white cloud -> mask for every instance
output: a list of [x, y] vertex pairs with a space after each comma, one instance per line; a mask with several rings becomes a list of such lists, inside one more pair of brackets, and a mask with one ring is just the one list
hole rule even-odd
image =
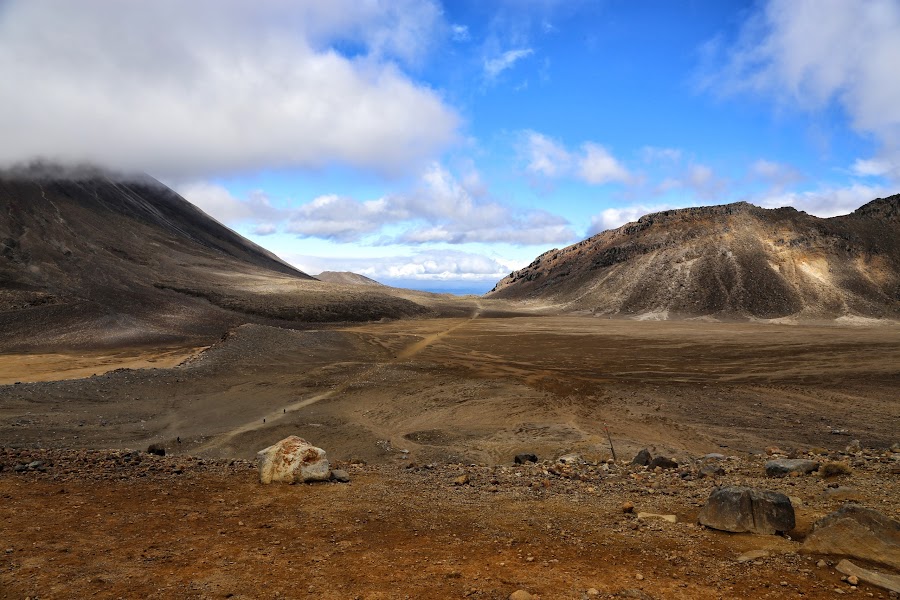
[[249, 221], [257, 223], [257, 227], [266, 230], [274, 226], [272, 222], [284, 218], [284, 212], [272, 206], [267, 196], [260, 191], [251, 192], [245, 200], [234, 197], [223, 185], [201, 181], [196, 181], [176, 185], [174, 189], [179, 194], [212, 217], [226, 224]]
[[622, 164], [604, 147], [593, 143], [587, 143], [582, 146], [583, 155], [579, 158], [578, 171], [580, 178], [590, 184], [597, 185], [612, 182], [627, 182], [630, 177], [628, 172]]
[[253, 212], [250, 204], [237, 199], [223, 186], [207, 182], [191, 182], [177, 187], [177, 192], [209, 215], [223, 222], [232, 222], [244, 220], [252, 216]]
[[683, 153], [681, 149], [664, 147], [645, 146], [641, 150], [641, 154], [644, 162], [649, 163], [661, 162], [676, 163], [681, 160]]
[[384, 283], [389, 283], [393, 280], [432, 281], [447, 281], [496, 282], [511, 271], [527, 265], [529, 260], [522, 261], [453, 250], [437, 250], [425, 252], [383, 257], [336, 258], [300, 255], [286, 255], [286, 260], [308, 273], [318, 273], [324, 271], [350, 271], [361, 274]]
[[707, 87], [731, 93], [751, 91], [772, 96], [780, 102], [812, 110], [823, 109], [834, 101], [843, 107], [855, 129], [880, 141], [882, 145], [878, 159], [890, 163], [895, 169], [900, 166], [900, 80], [897, 76], [897, 58], [900, 54], [900, 4], [895, 0], [768, 0], [746, 23], [738, 41], [727, 53], [724, 67], [704, 81]]
[[523, 48], [521, 49], [509, 50], [493, 58], [484, 60], [483, 67], [487, 78], [491, 80], [495, 79], [499, 74], [513, 66], [516, 62], [533, 54], [533, 49], [529, 48]]
[[278, 229], [276, 225], [272, 223], [265, 223], [257, 225], [253, 230], [253, 234], [263, 236], [270, 235], [276, 233]]
[[533, 175], [550, 179], [566, 177], [573, 177], [593, 185], [617, 182], [624, 183], [631, 181], [631, 175], [624, 165], [603, 146], [592, 142], [583, 143], [578, 152], [569, 151], [563, 144], [543, 134], [533, 131], [526, 131], [522, 133], [521, 152], [527, 161], [526, 171]]
[[671, 209], [676, 207], [670, 204], [652, 205], [635, 205], [624, 207], [616, 207], [605, 209], [599, 214], [592, 217], [591, 222], [587, 235], [591, 236], [603, 231], [617, 228], [627, 223], [635, 221], [644, 215]]
[[458, 42], [466, 42], [470, 40], [470, 35], [467, 25], [452, 24], [451, 27], [451, 40]]
[[[40, 156], [55, 160], [96, 162], [117, 169], [148, 171], [158, 176], [187, 178], [264, 167], [316, 167], [337, 162], [375, 170], [398, 171], [420, 167], [455, 139], [459, 118], [434, 91], [409, 79], [397, 64], [414, 63], [423, 55], [442, 14], [435, 2], [410, 0], [388, 2], [262, 0], [251, 3], [235, 0], [158, 0], [142, 3], [107, 0], [43, 1], [10, 0], [3, 5], [0, 27], [0, 77], [13, 84], [0, 86], [0, 163], [8, 164]], [[351, 59], [332, 49], [347, 41], [364, 51]]]
[[879, 197], [884, 197], [893, 194], [887, 188], [856, 184], [846, 187], [824, 187], [815, 190], [768, 195], [748, 201], [766, 208], [776, 208], [784, 206], [790, 206], [822, 218], [851, 213], [864, 204]]
[[803, 177], [796, 169], [789, 165], [764, 159], [759, 159], [750, 165], [748, 174], [751, 179], [760, 180], [770, 185], [774, 190], [779, 191], [788, 186], [803, 180]]
[[289, 208], [272, 207], [264, 194], [257, 193], [244, 200], [234, 198], [222, 185], [197, 183], [179, 187], [181, 194], [214, 217], [230, 224], [253, 223], [256, 233], [267, 234], [277, 231], [341, 242], [356, 242], [377, 234], [392, 225], [402, 229], [399, 233], [386, 233], [367, 242], [380, 245], [407, 244], [501, 242], [520, 245], [572, 242], [576, 236], [566, 219], [542, 210], [522, 210], [490, 198], [475, 168], [465, 164], [465, 176], [461, 181], [439, 163], [432, 163], [422, 174], [418, 185], [413, 190], [366, 201], [334, 194], [323, 195], [303, 204]]
[[690, 184], [695, 187], [701, 188], [709, 184], [713, 179], [713, 172], [711, 168], [705, 165], [699, 164], [694, 164], [688, 170], [687, 178]]
[[[651, 193], [655, 195], [662, 195], [677, 190], [686, 190], [696, 197], [708, 201], [721, 200], [728, 187], [728, 181], [724, 178], [717, 176], [712, 167], [701, 163], [691, 163], [683, 167], [676, 162], [671, 163], [671, 168], [663, 170], [673, 173], [665, 177], [651, 189]], [[666, 161], [673, 160], [667, 157]]]
[[525, 136], [525, 151], [528, 161], [526, 168], [531, 173], [551, 178], [560, 177], [571, 169], [572, 157], [564, 146], [544, 135], [533, 131], [526, 131]]
[[[817, 189], [803, 192], [771, 192], [745, 198], [747, 202], [765, 208], [774, 209], [788, 206], [824, 218], [847, 214], [874, 199], [887, 196], [893, 193], [887, 188], [857, 184], [845, 187], [832, 187], [824, 186]], [[635, 221], [645, 215], [662, 211], [683, 208], [697, 205], [684, 203], [663, 203], [653, 205], [639, 204], [621, 207], [611, 207], [592, 217], [588, 232], [588, 236], [610, 229], [614, 229], [626, 223]], [[776, 177], [780, 173], [780, 169], [775, 172]], [[762, 171], [770, 171], [767, 167]]]
[[888, 161], [884, 160], [871, 159], [867, 160], [863, 159], [857, 159], [852, 166], [851, 169], [854, 175], [866, 177], [880, 177], [900, 173], [900, 163], [894, 165]]

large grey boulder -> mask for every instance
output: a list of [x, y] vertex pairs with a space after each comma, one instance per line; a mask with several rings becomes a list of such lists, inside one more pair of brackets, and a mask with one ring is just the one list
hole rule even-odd
[[331, 474], [330, 464], [327, 459], [325, 451], [296, 436], [290, 436], [258, 452], [257, 457], [259, 473], [261, 483], [266, 484], [275, 482], [292, 483], [329, 480]]
[[808, 474], [818, 470], [820, 466], [819, 462], [805, 459], [777, 459], [766, 462], [765, 467], [766, 475], [770, 477], [782, 477], [792, 474], [790, 473]]
[[788, 496], [777, 492], [739, 486], [731, 486], [714, 489], [701, 511], [698, 520], [700, 524], [714, 529], [738, 533], [745, 532], [770, 535], [795, 529], [795, 513]]
[[846, 504], [842, 508], [818, 521], [802, 545], [801, 551], [806, 553], [840, 555], [878, 563], [900, 570], [900, 523], [876, 511], [854, 504]]
[[644, 448], [638, 452], [631, 462], [632, 465], [645, 466], [649, 465], [652, 459], [653, 458], [648, 449]]

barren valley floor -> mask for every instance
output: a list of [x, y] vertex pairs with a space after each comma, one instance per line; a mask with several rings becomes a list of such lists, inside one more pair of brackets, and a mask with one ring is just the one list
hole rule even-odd
[[[176, 366], [146, 369], [119, 368], [172, 359], [176, 350], [141, 348], [96, 360], [97, 376], [51, 382], [52, 373], [90, 372], [92, 355], [27, 359], [28, 369], [0, 390], [0, 583], [0, 598], [145, 597], [170, 598], [505, 598], [517, 588], [546, 598], [583, 598], [593, 587], [601, 597], [659, 598], [834, 597], [835, 590], [887, 598], [887, 592], [864, 585], [854, 592], [832, 569], [796, 552], [811, 523], [840, 505], [820, 476], [768, 480], [761, 474], [767, 447], [845, 460], [854, 472], [836, 481], [853, 489], [861, 502], [897, 519], [900, 514], [900, 480], [889, 447], [900, 440], [900, 327], [891, 323], [871, 327], [607, 320], [584, 316], [527, 316], [492, 319], [477, 312], [466, 318], [399, 321], [300, 332], [247, 324]], [[697, 511], [715, 485], [743, 483], [782, 491], [798, 501], [798, 528], [786, 538], [715, 532], [695, 526]], [[256, 451], [292, 433], [308, 439], [350, 470], [352, 483], [262, 487], [249, 463]], [[533, 451], [544, 461], [576, 451], [590, 463], [565, 475], [545, 465], [512, 468], [513, 455]], [[655, 473], [624, 465], [642, 446], [680, 461], [683, 470]], [[725, 476], [697, 479], [697, 458], [711, 452], [725, 454]], [[632, 502], [638, 511], [677, 515], [675, 524], [622, 513], [621, 503]], [[135, 458], [122, 449], [142, 449], [161, 442], [172, 456]], [[620, 463], [603, 466], [611, 454], [604, 427], [608, 426]], [[0, 374], [9, 371], [23, 356], [0, 356]], [[45, 470], [13, 471], [13, 465], [42, 460]], [[873, 450], [841, 455], [852, 439]], [[757, 558], [737, 560], [748, 550], [761, 550]]]
[[[900, 325], [853, 327], [737, 323], [649, 322], [564, 316], [397, 321], [316, 331], [296, 331], [253, 325], [238, 327], [226, 339], [173, 367], [142, 369], [117, 368], [179, 356], [173, 349], [123, 352], [119, 363], [108, 353], [96, 359], [96, 377], [0, 386], [0, 439], [10, 446], [140, 448], [163, 442], [169, 452], [247, 458], [272, 441], [294, 432], [327, 449], [331, 457], [379, 462], [398, 460], [506, 464], [517, 452], [531, 451], [543, 456], [574, 452], [600, 458], [610, 453], [603, 427], [608, 426], [623, 456], [649, 444], [670, 454], [701, 454], [726, 448], [733, 452], [760, 452], [770, 445], [840, 448], [853, 438], [868, 446], [891, 446], [900, 428]], [[49, 379], [48, 367], [90, 373], [91, 355], [72, 356], [68, 367], [64, 355], [0, 356], [0, 371], [9, 380]], [[21, 370], [10, 377], [11, 365]]]

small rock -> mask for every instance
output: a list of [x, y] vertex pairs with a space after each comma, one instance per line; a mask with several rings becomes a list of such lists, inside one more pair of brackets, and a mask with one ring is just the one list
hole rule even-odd
[[769, 556], [769, 552], [766, 550], [759, 549], [746, 552], [738, 556], [737, 562], [743, 563], [767, 557]]
[[859, 584], [859, 578], [855, 575], [851, 575], [847, 577], [847, 583], [851, 585], [855, 586]]
[[333, 469], [331, 472], [330, 478], [334, 481], [341, 483], [350, 483], [350, 478], [349, 474], [346, 470], [340, 469]]
[[661, 456], [656, 456], [658, 457], [653, 458], [648, 465], [648, 468], [653, 469], [658, 467], [662, 469], [675, 469], [679, 467], [678, 463], [670, 458]]
[[765, 463], [765, 472], [768, 477], [783, 477], [794, 473], [801, 474], [807, 474], [818, 470], [820, 465], [818, 462], [806, 459], [776, 459]]
[[581, 464], [583, 461], [581, 454], [571, 453], [566, 455], [559, 457], [558, 462], [571, 465], [574, 464]]
[[666, 521], [672, 523], [676, 523], [677, 519], [676, 515], [664, 514], [649, 513], [645, 512], [640, 512], [636, 515], [638, 519], [658, 519]]
[[724, 476], [726, 473], [724, 468], [719, 465], [715, 464], [706, 464], [701, 466], [698, 472], [698, 476], [701, 478], [710, 477], [715, 477]]
[[634, 509], [635, 508], [633, 503], [629, 501], [625, 501], [621, 506], [622, 512], [626, 514], [633, 513]]
[[459, 476], [453, 480], [453, 485], [460, 486], [468, 484], [470, 481], [468, 474], [464, 474]]
[[166, 456], [166, 451], [164, 445], [155, 443], [148, 446], [147, 451], [148, 454], [159, 456]]
[[538, 458], [536, 454], [530, 453], [524, 453], [522, 454], [517, 454], [514, 459], [514, 463], [517, 464], [538, 463]]
[[533, 600], [535, 597], [527, 591], [521, 589], [514, 592], [508, 596], [509, 600]]
[[595, 588], [590, 588], [586, 591], [586, 595], [589, 597], [596, 597], [600, 595], [600, 591]]
[[726, 459], [725, 455], [718, 453], [710, 453], [705, 455], [701, 458], [704, 460], [713, 460], [717, 461]]
[[824, 497], [829, 500], [838, 501], [861, 501], [863, 498], [862, 494], [853, 488], [841, 486], [840, 487], [827, 489], [824, 493]]
[[631, 464], [641, 466], [646, 466], [650, 464], [652, 457], [648, 449], [644, 448], [638, 452], [636, 456], [632, 460]]
[[819, 559], [821, 560], [817, 561], [816, 566], [819, 568], [823, 568], [827, 567], [827, 562], [823, 559]]
[[636, 579], [640, 581], [643, 581], [645, 578], [642, 574], [638, 573], [635, 576]]
[[819, 470], [821, 476], [827, 478], [845, 475], [850, 475], [852, 472], [849, 466], [845, 463], [833, 461], [835, 462], [828, 462], [821, 466]]

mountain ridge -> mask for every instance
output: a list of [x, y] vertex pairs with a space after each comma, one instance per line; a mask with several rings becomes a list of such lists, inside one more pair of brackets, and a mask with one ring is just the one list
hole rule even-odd
[[871, 201], [850, 214], [823, 219], [789, 207], [766, 209], [744, 202], [722, 205], [668, 210], [651, 213], [618, 228], [604, 231], [570, 246], [545, 252], [523, 269], [508, 274], [485, 297], [549, 302], [568, 310], [588, 310], [603, 315], [685, 318], [700, 317], [770, 319], [788, 317], [811, 318], [835, 318], [845, 315], [899, 318], [900, 310], [900, 194]]
[[0, 172], [0, 329], [4, 334], [0, 348], [45, 341], [48, 346], [112, 345], [154, 343], [192, 338], [217, 339], [225, 330], [248, 321], [295, 326], [309, 323], [374, 320], [426, 314], [429, 309], [408, 298], [394, 297], [376, 290], [322, 283], [226, 227], [164, 185], [148, 176], [121, 176], [98, 169], [63, 170], [42, 168]]

